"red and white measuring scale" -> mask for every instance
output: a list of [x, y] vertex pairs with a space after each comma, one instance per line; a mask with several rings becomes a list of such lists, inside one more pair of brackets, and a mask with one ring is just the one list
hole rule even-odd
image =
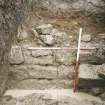
[[80, 46], [81, 48], [81, 41], [82, 33], [83, 29], [81, 28], [80, 27], [79, 33], [78, 46], [77, 48], [61, 47], [31, 47], [27, 49], [32, 50], [77, 50], [77, 56], [74, 67], [73, 74], [73, 92], [76, 92], [77, 91], [78, 83], [78, 77], [79, 71], [79, 67], [80, 61], [79, 63], [80, 59], [80, 51], [83, 50], [95, 50], [92, 48], [86, 49], [88, 48], [84, 49], [86, 48], [81, 49]]

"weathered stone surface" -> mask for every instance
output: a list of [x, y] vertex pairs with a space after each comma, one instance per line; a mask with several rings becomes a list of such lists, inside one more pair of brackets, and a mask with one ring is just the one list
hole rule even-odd
[[66, 32], [60, 31], [56, 29], [53, 29], [51, 33], [51, 35], [53, 35], [55, 39], [56, 45], [57, 46], [63, 47], [70, 46], [70, 40], [69, 36]]
[[69, 66], [62, 65], [58, 67], [58, 78], [65, 79], [70, 78], [68, 79], [72, 79], [72, 77], [73, 67]]
[[32, 50], [31, 53], [33, 57], [40, 57], [50, 55], [52, 55], [52, 51], [50, 50]]
[[37, 27], [36, 28], [37, 32], [40, 34], [47, 35], [45, 34], [50, 34], [53, 28], [54, 27], [50, 24], [45, 24], [41, 25]]
[[50, 45], [54, 45], [55, 41], [54, 37], [51, 35], [40, 35], [41, 40], [46, 44], [52, 46]]
[[99, 77], [103, 78], [104, 80], [105, 78], [105, 64], [102, 64], [101, 67], [97, 72]]
[[72, 50], [71, 52], [64, 50], [62, 51], [60, 50], [57, 51], [56, 50], [54, 56], [55, 54], [55, 62], [59, 63], [61, 66], [61, 64], [68, 65], [72, 65], [75, 61], [76, 57], [74, 53], [73, 52]]
[[[61, 90], [57, 89], [53, 90], [55, 89], [48, 89], [50, 90], [46, 89], [48, 90], [10, 90], [6, 92], [5, 96], [6, 98], [6, 95], [10, 95], [12, 96], [12, 100], [11, 98], [10, 103], [11, 101], [15, 102], [14, 105], [18, 105], [16, 104], [23, 105], [35, 105], [33, 104], [38, 105], [72, 105], [70, 104], [77, 105], [94, 105], [92, 104], [97, 105], [104, 105], [104, 101], [102, 101], [99, 97], [95, 97], [82, 92], [74, 94], [71, 89], [65, 89]], [[7, 103], [9, 102], [7, 101], [3, 101], [2, 103], [3, 105], [8, 105]], [[23, 93], [21, 94], [18, 93]]]
[[93, 66], [95, 65], [85, 64], [81, 64], [79, 68], [79, 78], [88, 79], [99, 79], [99, 77], [97, 73], [97, 70], [100, 69], [100, 66], [95, 66], [97, 65]]
[[24, 59], [21, 48], [20, 46], [13, 45], [15, 46], [12, 46], [11, 51], [9, 55], [8, 59], [11, 65], [12, 64], [20, 64], [24, 62]]
[[31, 78], [33, 78], [42, 79], [40, 78], [45, 79], [56, 79], [57, 77], [57, 67], [49, 66], [42, 66], [34, 65], [36, 66], [31, 65], [29, 67], [28, 65], [28, 69], [27, 67], [30, 77]]
[[90, 42], [91, 40], [91, 35], [89, 34], [84, 34], [86, 35], [82, 35], [82, 39], [80, 39], [84, 42]]
[[26, 57], [25, 55], [25, 63], [28, 64], [42, 65], [53, 65], [54, 64], [54, 60], [53, 56], [52, 56], [48, 55], [50, 56], [45, 56], [37, 58], [30, 57]]
[[87, 42], [81, 42], [81, 48], [86, 49], [95, 49], [96, 47], [94, 43], [89, 43], [91, 42], [85, 43]]
[[57, 87], [56, 83], [50, 80], [46, 80], [46, 79], [41, 80], [39, 79], [40, 80], [36, 79], [26, 79], [28, 80], [24, 80], [19, 82], [14, 85], [11, 86], [11, 88], [16, 89], [29, 89], [27, 90], [34, 89], [49, 89], [56, 88]]
[[29, 72], [27, 70], [27, 66], [25, 65], [19, 66], [15, 65], [17, 66], [12, 66], [8, 68], [10, 69], [9, 73], [10, 83], [14, 77], [14, 80], [20, 80], [18, 81], [26, 79], [30, 77]]
[[18, 30], [17, 39], [20, 40], [24, 40], [28, 38], [29, 36], [27, 32], [26, 31], [26, 30], [20, 28], [22, 27], [19, 27]]
[[101, 88], [105, 87], [105, 83], [104, 85], [105, 81], [105, 80], [99, 77], [99, 75], [97, 71], [101, 69], [101, 66], [99, 65], [95, 66], [97, 65], [83, 64], [81, 66], [80, 64], [79, 73], [79, 80], [78, 85], [81, 89], [81, 87], [85, 89], [85, 88], [89, 89], [87, 88]]

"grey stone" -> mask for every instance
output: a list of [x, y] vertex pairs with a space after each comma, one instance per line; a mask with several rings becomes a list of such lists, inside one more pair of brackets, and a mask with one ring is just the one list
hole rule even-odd
[[79, 68], [79, 78], [88, 79], [99, 79], [99, 77], [97, 73], [98, 69], [100, 69], [100, 66], [95, 66], [97, 65], [93, 66], [95, 65], [85, 64], [81, 64]]
[[37, 32], [40, 34], [47, 35], [45, 34], [50, 34], [53, 28], [54, 27], [50, 24], [45, 24], [41, 25], [37, 27], [36, 28]]
[[9, 73], [10, 83], [14, 77], [15, 80], [23, 80], [29, 78], [29, 74], [27, 70], [27, 66], [25, 65], [26, 66], [23, 65], [21, 66], [12, 66], [8, 68], [10, 69]]
[[20, 64], [24, 62], [24, 59], [21, 48], [20, 46], [13, 45], [15, 46], [12, 46], [8, 59], [10, 64]]
[[48, 56], [46, 56], [35, 58], [27, 56], [25, 56], [25, 64], [30, 64], [33, 65], [31, 64], [35, 65], [33, 64], [38, 65], [54, 65], [54, 57], [50, 55]]
[[40, 39], [46, 44], [49, 45], [54, 45], [55, 41], [54, 37], [51, 35], [40, 35]]
[[94, 43], [89, 43], [91, 42], [85, 43], [87, 42], [81, 42], [81, 48], [84, 49], [95, 49], [96, 47]]
[[[39, 79], [40, 80], [36, 79], [26, 79], [28, 80], [23, 80], [17, 83], [14, 83], [16, 84], [12, 86], [12, 89], [29, 89], [27, 90], [34, 89], [52, 89], [58, 87], [56, 85], [58, 84], [50, 80], [44, 79], [43, 80]], [[57, 82], [57, 81], [56, 80], [56, 82]]]
[[31, 65], [30, 67], [29, 65], [27, 69], [30, 71], [28, 71], [30, 76], [30, 78], [34, 78], [38, 79], [42, 78], [43, 79], [56, 79], [57, 77], [57, 67], [49, 66], [37, 66], [39, 65], [33, 66]]
[[57, 46], [64, 47], [65, 47], [68, 46], [66, 47], [70, 46], [70, 40], [69, 35], [65, 32], [57, 30], [58, 29], [53, 29], [51, 33], [52, 36], [54, 36], [55, 40]]
[[68, 66], [62, 65], [58, 67], [58, 77], [62, 79], [68, 79], [66, 78], [72, 79], [72, 78], [73, 67], [72, 66]]
[[32, 50], [31, 53], [33, 57], [39, 57], [43, 56], [52, 55], [52, 51], [50, 50]]
[[80, 39], [84, 42], [90, 42], [91, 40], [91, 35], [89, 34], [84, 34], [83, 36], [82, 34], [82, 39]]
[[72, 65], [75, 61], [76, 57], [73, 51], [70, 52], [67, 50], [68, 51], [64, 50], [61, 51], [60, 49], [59, 51], [55, 51], [55, 60], [58, 64], [62, 65], [60, 64], [68, 65]]

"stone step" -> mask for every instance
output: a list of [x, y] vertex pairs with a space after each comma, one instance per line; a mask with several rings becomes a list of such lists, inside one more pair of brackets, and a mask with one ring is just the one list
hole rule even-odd
[[19, 89], [21, 90], [7, 90], [4, 95], [4, 97], [9, 96], [11, 96], [13, 98], [20, 99], [24, 97], [26, 97], [32, 95], [43, 96], [44, 99], [55, 100], [59, 101], [64, 100], [69, 100], [71, 98], [75, 100], [82, 101], [93, 101], [97, 102], [102, 103], [102, 100], [98, 97], [93, 96], [86, 93], [79, 92], [75, 93], [74, 93], [72, 89], [56, 89], [42, 90], [23, 90]]

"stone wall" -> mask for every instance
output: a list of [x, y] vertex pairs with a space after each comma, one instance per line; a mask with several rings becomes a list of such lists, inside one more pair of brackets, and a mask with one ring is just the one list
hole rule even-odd
[[[105, 3], [104, 0], [86, 0], [88, 1], [80, 0], [52, 0], [39, 0], [34, 0], [29, 2], [26, 0], [18, 0], [14, 1], [10, 0], [0, 0], [0, 52], [0, 77], [2, 81], [0, 81], [0, 86], [1, 90], [0, 94], [3, 93], [8, 74], [8, 64], [7, 59], [8, 53], [11, 47], [11, 51], [10, 54], [8, 58], [10, 65], [9, 70], [10, 68], [9, 75], [9, 80], [7, 88], [35, 88], [39, 89], [50, 88], [67, 88], [71, 86], [71, 73], [73, 69], [72, 69], [75, 57], [74, 51], [72, 52], [67, 52], [65, 55], [65, 51], [49, 51], [29, 50], [29, 48], [35, 46], [33, 47], [45, 46], [49, 47], [60, 46], [60, 47], [65, 46], [70, 46], [69, 39], [66, 33], [65, 32], [61, 32], [58, 30], [47, 24], [47, 25], [35, 27], [35, 29], [31, 29], [29, 33], [28, 33], [23, 30], [19, 33], [18, 34], [16, 43], [14, 43], [14, 38], [17, 32], [17, 28], [23, 19], [24, 21], [25, 11], [28, 11], [26, 7], [28, 3], [30, 6], [37, 16], [37, 14], [38, 14], [42, 16], [57, 17], [55, 16], [61, 17], [65, 17], [78, 16], [81, 14], [85, 14], [85, 16], [96, 16], [100, 21], [100, 18], [104, 18]], [[11, 46], [11, 42], [12, 44], [12, 49]], [[33, 6], [31, 6], [32, 2]], [[88, 45], [92, 45], [94, 44], [90, 44]]]
[[[19, 29], [19, 32], [17, 36], [18, 43], [12, 45], [11, 51], [9, 55], [9, 59], [10, 67], [8, 87], [10, 89], [70, 89], [72, 86], [72, 76], [74, 68], [74, 63], [76, 59], [76, 50], [51, 50], [39, 49], [35, 49], [33, 48], [48, 47], [66, 47], [71, 48], [76, 47], [76, 43], [74, 46], [70, 44], [71, 37], [65, 32], [58, 29], [53, 26], [54, 25], [48, 24], [44, 24], [40, 25], [31, 28], [27, 30], [24, 28]], [[105, 71], [104, 67], [104, 63], [103, 65], [94, 65], [95, 63], [100, 64], [100, 57], [95, 56], [97, 53], [94, 54], [92, 51], [82, 51], [81, 54], [81, 58], [80, 60], [81, 64], [79, 70], [79, 78], [90, 80], [89, 83], [90, 86], [93, 86], [93, 88], [98, 88], [96, 87], [103, 83], [95, 81], [95, 87], [92, 85], [94, 81], [92, 82], [91, 80], [97, 79], [102, 81], [103, 82], [103, 78], [98, 75], [103, 73], [99, 72], [102, 70]], [[92, 36], [89, 34], [83, 34], [81, 48], [90, 48], [97, 49], [98, 47], [97, 43], [92, 40]], [[87, 86], [87, 82], [83, 82], [82, 85], [80, 82], [79, 86], [82, 87]], [[93, 91], [94, 94], [99, 93], [100, 93], [100, 91], [96, 92]], [[86, 53], [85, 54], [85, 55], [82, 54]]]
[[[12, 47], [11, 51], [9, 55], [10, 70], [9, 74], [10, 78], [10, 85], [9, 83], [10, 88], [33, 89], [38, 89], [57, 88], [65, 88], [70, 87], [71, 81], [70, 81], [72, 74], [72, 65], [75, 59], [75, 56], [73, 56], [73, 51], [57, 50], [35, 50], [31, 48], [38, 47], [43, 47], [70, 46], [69, 41], [69, 39], [66, 33], [60, 31], [55, 28], [50, 24], [44, 24], [37, 27], [30, 29], [31, 33], [27, 33], [27, 31], [25, 30], [21, 30], [19, 34], [17, 36], [18, 42], [19, 40], [18, 44], [12, 45]], [[32, 36], [33, 34], [33, 38]]]

